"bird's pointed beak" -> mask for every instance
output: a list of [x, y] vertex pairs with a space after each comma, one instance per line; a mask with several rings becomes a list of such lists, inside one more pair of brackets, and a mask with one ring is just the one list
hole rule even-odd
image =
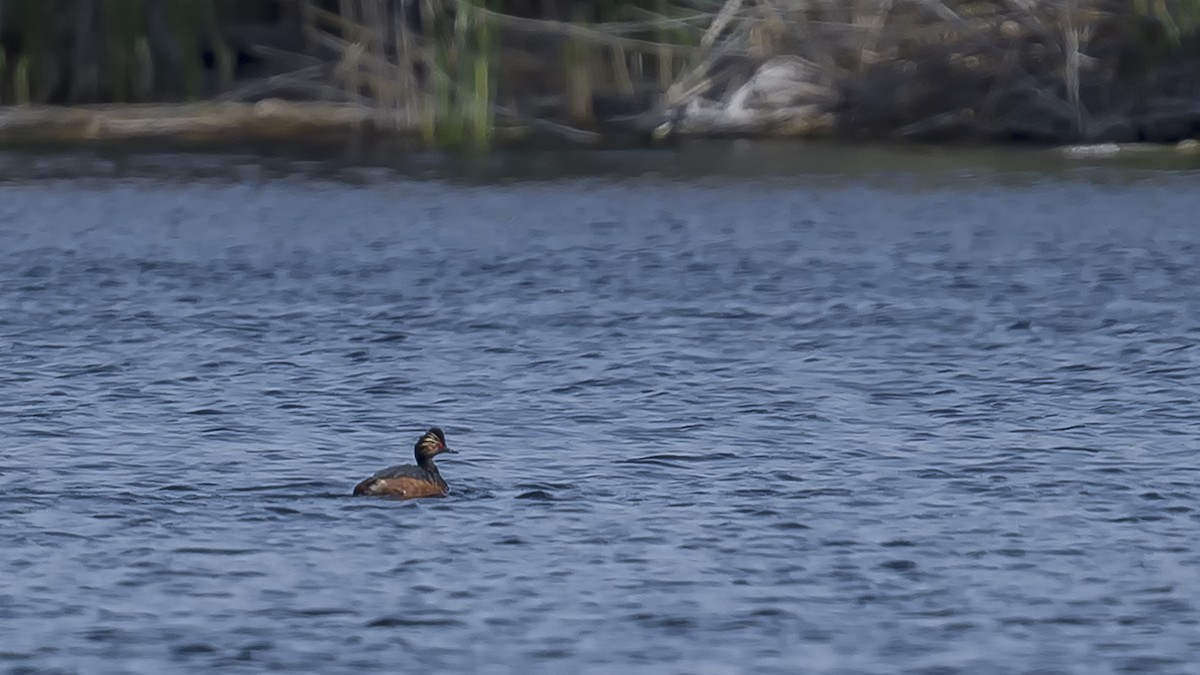
[[449, 453], [458, 454], [458, 451], [447, 446], [443, 446], [442, 451], [446, 453]]

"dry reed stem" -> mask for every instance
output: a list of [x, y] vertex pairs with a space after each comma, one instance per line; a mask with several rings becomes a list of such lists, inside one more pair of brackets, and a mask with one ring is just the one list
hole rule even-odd
[[[516, 17], [487, 9], [480, 9], [481, 12], [496, 22], [496, 26], [539, 35], [551, 35], [588, 41], [599, 44], [654, 51], [665, 43], [637, 38], [621, 37], [627, 32], [639, 32], [662, 29], [667, 23], [656, 25], [653, 21], [619, 24], [606, 23], [586, 25], [559, 21]], [[699, 54], [702, 50], [698, 47], [671, 44], [672, 48], [688, 54]], [[694, 20], [702, 20], [712, 14], [696, 14]], [[680, 26], [685, 24], [680, 21], [668, 25]]]

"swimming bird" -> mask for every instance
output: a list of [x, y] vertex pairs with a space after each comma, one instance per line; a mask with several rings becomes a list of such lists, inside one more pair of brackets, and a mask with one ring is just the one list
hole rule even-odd
[[419, 438], [414, 447], [415, 465], [398, 465], [383, 469], [356, 485], [353, 491], [354, 496], [386, 496], [407, 499], [426, 497], [444, 496], [449, 493], [448, 485], [441, 475], [433, 459], [437, 455], [444, 453], [457, 453], [457, 451], [447, 447], [443, 430], [437, 427], [432, 427]]

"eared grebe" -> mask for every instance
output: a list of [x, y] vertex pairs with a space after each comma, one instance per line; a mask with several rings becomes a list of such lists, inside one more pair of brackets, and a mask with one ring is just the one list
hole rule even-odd
[[358, 496], [387, 496], [405, 499], [422, 497], [445, 496], [449, 491], [447, 483], [441, 476], [433, 458], [440, 453], [457, 453], [446, 445], [445, 436], [440, 428], [434, 427], [425, 432], [415, 444], [414, 451], [417, 465], [402, 465], [390, 467], [377, 472], [371, 477], [356, 485], [352, 494]]

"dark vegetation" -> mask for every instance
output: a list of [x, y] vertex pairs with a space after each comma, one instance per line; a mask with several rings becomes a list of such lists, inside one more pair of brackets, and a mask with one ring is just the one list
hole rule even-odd
[[1032, 140], [1045, 142], [1175, 140], [1200, 135], [1200, 0], [403, 0], [0, 0], [0, 105], [217, 101], [331, 102], [363, 108], [377, 127], [423, 131], [429, 141], [447, 145], [488, 142], [497, 134], [544, 132], [584, 141], [614, 134], [824, 134], [932, 139]]

